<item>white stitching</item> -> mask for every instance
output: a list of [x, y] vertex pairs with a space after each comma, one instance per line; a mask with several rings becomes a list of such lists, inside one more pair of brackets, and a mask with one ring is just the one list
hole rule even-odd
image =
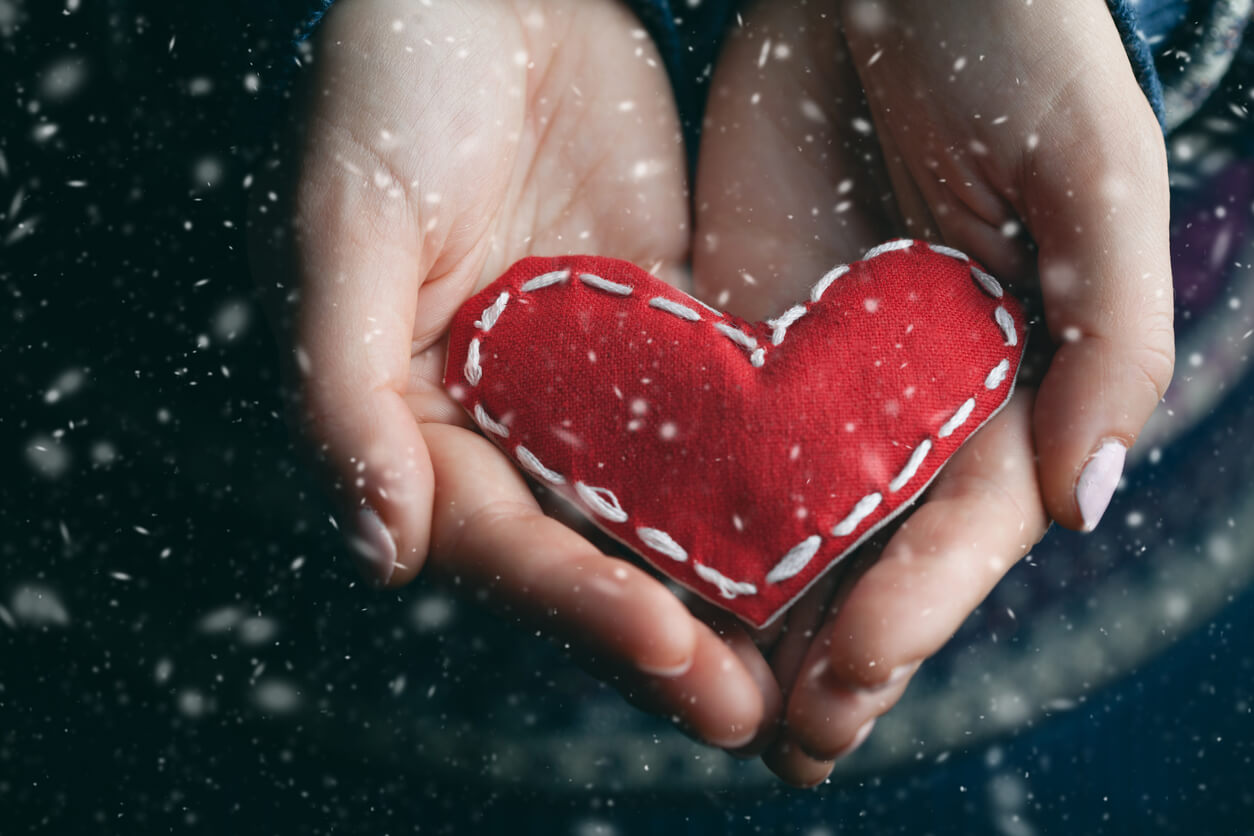
[[716, 323], [714, 327], [734, 342], [746, 349], [752, 351], [758, 347], [758, 343], [756, 339], [740, 330], [725, 323]]
[[536, 476], [556, 485], [564, 484], [566, 480], [562, 475], [548, 468], [540, 462], [534, 454], [522, 445], [518, 445], [515, 449], [515, 453], [521, 465], [529, 472]]
[[830, 285], [850, 271], [849, 265], [840, 265], [827, 272], [812, 288], [810, 294], [810, 299], [812, 303], [818, 303]]
[[882, 494], [875, 492], [861, 498], [850, 513], [831, 530], [834, 536], [843, 537], [852, 533], [864, 519], [877, 508], [882, 499]]
[[521, 285], [520, 290], [523, 292], [530, 292], [563, 282], [570, 277], [570, 269], [564, 269], [539, 275]]
[[766, 576], [766, 582], [774, 584], [795, 576], [806, 567], [817, 552], [823, 539], [818, 535], [812, 535], [790, 549], [771, 571]]
[[912, 453], [904, 467], [889, 484], [889, 492], [897, 492], [913, 478], [932, 447], [932, 441], [924, 440]]
[[722, 596], [731, 600], [739, 595], [753, 595], [757, 593], [757, 587], [751, 583], [734, 581], [711, 567], [694, 561], [693, 566], [695, 571], [699, 577], [717, 586]]
[[633, 290], [631, 286], [614, 282], [597, 275], [589, 273], [581, 273], [579, 277], [582, 282], [592, 287], [620, 296], [627, 296], [631, 294]]
[[480, 365], [480, 342], [478, 338], [473, 338], [470, 342], [468, 347], [467, 358], [464, 369], [464, 374], [469, 384], [476, 387], [482, 378], [482, 369]]
[[985, 381], [985, 388], [991, 390], [998, 388], [1005, 379], [1009, 370], [1009, 361], [1003, 358], [989, 373]]
[[764, 364], [765, 349], [761, 348], [758, 348], [751, 352], [750, 357], [751, 365], [757, 368], [761, 368]]
[[907, 249], [915, 243], [913, 239], [896, 239], [873, 247], [865, 253], [862, 260], [869, 260], [888, 252]]
[[474, 416], [478, 424], [484, 429], [504, 438], [509, 437], [509, 428], [493, 419], [484, 409], [481, 403], [476, 403], [474, 407]]
[[672, 314], [690, 322], [701, 321], [700, 314], [694, 310], [686, 306], [660, 296], [650, 299], [649, 306]]
[[995, 298], [1000, 299], [1003, 297], [1003, 290], [999, 282], [991, 275], [972, 264], [971, 269], [971, 274], [984, 291]]
[[510, 294], [506, 291], [500, 294], [494, 303], [484, 310], [481, 319], [475, 322], [475, 326], [486, 333], [493, 327], [509, 300]]
[[579, 497], [597, 514], [613, 522], [622, 523], [627, 521], [628, 515], [622, 507], [614, 493], [609, 489], [590, 486], [582, 482], [576, 482], [575, 490]]
[[963, 262], [969, 262], [969, 258], [965, 253], [953, 248], [938, 244], [929, 244], [928, 246], [933, 252], [956, 259]]
[[971, 414], [976, 404], [976, 400], [973, 396], [963, 403], [959, 408], [942, 426], [937, 433], [938, 438], [947, 438], [959, 427], [964, 424]]
[[665, 532], [658, 529], [646, 527], [636, 528], [636, 534], [643, 543], [650, 548], [679, 562], [687, 561], [688, 557], [687, 551]]
[[773, 328], [772, 344], [777, 346], [781, 344], [785, 337], [788, 328], [803, 316], [808, 311], [804, 305], [798, 304], [785, 311], [776, 319], [766, 321]]
[[1014, 321], [1011, 315], [1004, 306], [998, 306], [994, 312], [994, 318], [997, 324], [1001, 329], [1006, 339], [1006, 345], [1012, 347], [1017, 345], [1017, 335]]

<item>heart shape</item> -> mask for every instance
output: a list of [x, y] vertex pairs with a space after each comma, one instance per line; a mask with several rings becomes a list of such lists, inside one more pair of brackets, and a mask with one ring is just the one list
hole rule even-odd
[[991, 276], [956, 249], [902, 239], [875, 247], [855, 264], [835, 268], [814, 284], [808, 299], [766, 322], [753, 324], [717, 311], [625, 261], [589, 256], [523, 259], [462, 307], [452, 321], [444, 385], [489, 437], [529, 474], [579, 507], [596, 524], [669, 577], [759, 628], [771, 622], [827, 570], [916, 499], [958, 447], [1008, 402], [1023, 353], [1026, 333], [1022, 310]]

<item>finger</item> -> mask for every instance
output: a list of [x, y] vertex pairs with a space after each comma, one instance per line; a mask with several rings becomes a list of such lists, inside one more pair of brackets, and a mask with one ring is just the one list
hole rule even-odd
[[742, 631], [729, 642], [696, 619], [664, 585], [629, 563], [603, 555], [569, 528], [542, 514], [517, 470], [484, 438], [461, 428], [424, 424], [436, 479], [431, 561], [433, 569], [484, 595], [493, 609], [560, 642], [589, 667], [622, 689], [628, 698], [673, 720], [699, 739], [728, 749], [744, 746], [757, 736], [767, 709], [760, 667], [746, 651], [753, 649]]
[[758, 757], [774, 739], [778, 728], [783, 699], [775, 675], [763, 654], [742, 623], [726, 612], [717, 610], [706, 602], [696, 599], [688, 606], [726, 645], [737, 657], [744, 671], [750, 676], [761, 698], [755, 724], [745, 727], [754, 729], [754, 735], [745, 742], [743, 733], [736, 745], [725, 747], [738, 757], [745, 758]]
[[[1174, 364], [1173, 305], [1168, 226], [1168, 183], [1163, 142], [1158, 126], [1134, 84], [1099, 114], [1081, 114], [1070, 136], [1098, 139], [1080, 144], [1071, 139], [1044, 143], [1031, 161], [1025, 193], [1027, 223], [1040, 247], [1039, 266], [1046, 324], [1058, 347], [1040, 387], [1034, 419], [1042, 490], [1050, 516], [1069, 528], [1092, 530], [1101, 518], [1119, 481], [1126, 451], [1164, 395]], [[1117, 125], [1121, 129], [1112, 137], [1107, 125]]]
[[841, 595], [833, 596], [842, 586], [847, 573], [845, 566], [835, 568], [819, 579], [789, 610], [781, 621], [785, 627], [770, 656], [771, 666], [777, 680], [785, 691], [785, 698], [789, 697], [801, 666], [829, 610], [838, 605]]
[[572, 645], [578, 651], [593, 652], [630, 669], [653, 675], [678, 676], [693, 666], [699, 624], [662, 584], [627, 562], [602, 555], [574, 531], [541, 513], [522, 476], [498, 450], [481, 436], [461, 428], [430, 424], [421, 427], [429, 447], [435, 479], [431, 558], [433, 569], [484, 596], [496, 611]]
[[[840, 607], [824, 625], [804, 662], [786, 711], [788, 730], [808, 752], [822, 754], [838, 751], [869, 715], [846, 715], [839, 709], [850, 692], [887, 693], [946, 642], [1010, 567], [1043, 535], [1047, 524], [1036, 479], [1030, 425], [1032, 394], [1022, 389], [1008, 406], [962, 447], [941, 473], [926, 500], [900, 527], [876, 562], [857, 581]], [[864, 700], [857, 704], [863, 709], [887, 710], [884, 706]]]
[[800, 749], [795, 742], [788, 738], [780, 738], [763, 754], [763, 763], [782, 780], [798, 788], [810, 788], [821, 784], [830, 776], [835, 764], [834, 760], [823, 761], [813, 758]]
[[713, 628], [697, 622], [697, 639], [692, 665], [682, 675], [672, 678], [652, 677], [641, 687], [627, 689], [628, 699], [641, 708], [670, 718], [688, 735], [705, 743], [727, 749], [743, 757], [762, 740], [770, 740], [781, 708], [778, 693], [764, 661], [742, 631], [721, 635]]
[[696, 293], [711, 303], [753, 320], [778, 313], [801, 297], [818, 276], [887, 238], [896, 212], [874, 138], [848, 127], [870, 123], [856, 75], [851, 68], [832, 19], [807, 20], [809, 11], [797, 4], [758, 4], [725, 45], [711, 87], [698, 163], [693, 264]]
[[312, 129], [288, 221], [263, 199], [253, 202], [254, 264], [261, 282], [279, 286], [275, 294], [280, 330], [290, 341], [286, 365], [297, 402], [301, 430], [319, 462], [325, 466], [343, 529], [362, 574], [377, 585], [405, 583], [418, 571], [428, 550], [432, 477], [426, 447], [404, 393], [409, 389], [411, 334], [421, 270], [411, 221], [402, 201], [389, 199], [370, 179], [334, 162], [333, 144]]

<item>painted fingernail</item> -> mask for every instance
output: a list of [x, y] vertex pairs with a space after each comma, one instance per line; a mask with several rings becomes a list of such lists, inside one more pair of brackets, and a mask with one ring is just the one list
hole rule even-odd
[[357, 568], [367, 581], [377, 586], [384, 586], [391, 578], [396, 564], [397, 548], [394, 538], [375, 511], [367, 507], [359, 510], [356, 515], [352, 531], [348, 539]]
[[833, 756], [833, 760], [838, 760], [851, 754], [859, 748], [865, 741], [870, 734], [876, 722], [876, 718], [872, 718], [859, 727], [850, 743], [840, 750]]
[[1085, 532], [1094, 530], [1105, 512], [1121, 477], [1128, 449], [1119, 441], [1107, 440], [1097, 449], [1084, 466], [1076, 485], [1075, 493]]

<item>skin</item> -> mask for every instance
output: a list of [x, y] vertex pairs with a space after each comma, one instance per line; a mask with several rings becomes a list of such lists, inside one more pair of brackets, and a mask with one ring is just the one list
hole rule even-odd
[[[694, 273], [698, 294], [726, 298], [728, 308], [753, 317], [777, 313], [834, 263], [850, 261], [874, 243], [904, 235], [939, 241], [968, 253], [1037, 304], [1044, 319], [1032, 335], [1033, 358], [1010, 405], [965, 445], [940, 474], [922, 503], [868, 561], [824, 589], [817, 588], [790, 613], [769, 655], [785, 700], [783, 727], [764, 759], [785, 780], [802, 786], [820, 782], [866, 724], [896, 704], [917, 666], [941, 647], [1010, 567], [1042, 537], [1051, 519], [1069, 528], [1082, 528], [1074, 487], [1086, 460], [1105, 438], [1131, 444], [1166, 389], [1173, 367], [1172, 299], [1168, 241], [1168, 187], [1162, 135], [1135, 79], [1104, 3], [1094, 0], [1028, 4], [983, 0], [851, 0], [841, 3], [765, 2], [751, 5], [719, 61], [708, 109], [696, 189]], [[837, 212], [844, 193], [854, 200]]]
[[[1172, 364], [1165, 158], [1159, 133], [1101, 0], [1025, 5], [986, 0], [749, 3], [715, 70], [694, 195], [690, 198], [674, 101], [659, 59], [636, 19], [612, 0], [448, 0], [425, 6], [406, 0], [340, 0], [320, 28], [291, 135], [252, 204], [253, 258], [284, 340], [299, 423], [347, 520], [365, 506], [377, 513], [397, 546], [396, 587], [424, 569], [484, 593], [490, 607], [559, 643], [634, 703], [667, 717], [696, 739], [763, 758], [784, 780], [802, 787], [821, 782], [870, 721], [893, 706], [921, 661], [940, 648], [1004, 573], [1042, 536], [1050, 519], [1080, 527], [1073, 487], [1084, 462], [1104, 437], [1131, 442], [1166, 387]], [[458, 306], [522, 256], [586, 251], [627, 258], [678, 284], [691, 273], [697, 293], [742, 316], [757, 318], [782, 311], [826, 269], [900, 234], [960, 247], [1043, 306], [1039, 387], [1022, 384], [1012, 403], [955, 456], [909, 519], [809, 592], [771, 632], [752, 635], [726, 614], [682, 602], [653, 577], [544, 513], [514, 465], [473, 429], [440, 385], [448, 322]]]

